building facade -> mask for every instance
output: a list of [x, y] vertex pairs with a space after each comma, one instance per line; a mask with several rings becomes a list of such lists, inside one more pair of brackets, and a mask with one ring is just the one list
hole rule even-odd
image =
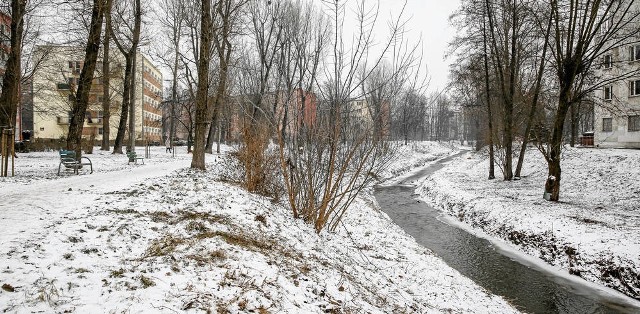
[[[56, 140], [66, 138], [74, 99], [84, 58], [84, 50], [79, 47], [49, 45], [38, 47], [36, 53], [41, 62], [33, 77], [31, 97], [33, 105], [33, 140]], [[149, 142], [161, 142], [162, 124], [161, 100], [162, 94], [162, 74], [149, 59], [137, 53], [136, 72], [135, 105], [133, 114], [135, 118], [135, 138], [139, 145]], [[105, 96], [103, 90], [103, 79], [109, 74], [110, 82], [110, 92], [108, 96], [110, 104], [109, 136], [111, 141], [115, 139], [120, 118], [122, 99], [122, 88], [124, 77], [124, 56], [111, 53], [110, 73], [102, 74], [102, 59], [98, 60], [90, 93], [83, 131], [83, 136], [94, 137], [97, 142], [103, 139], [103, 100]]]
[[[640, 148], [640, 33], [635, 35], [605, 53], [602, 58], [600, 68], [596, 73], [604, 83], [611, 80], [615, 82], [603, 86], [600, 90], [596, 91], [595, 95], [597, 104], [594, 109], [594, 146], [599, 147]], [[640, 6], [636, 4], [634, 10], [638, 10]], [[620, 77], [626, 77], [621, 80], [616, 80]]]

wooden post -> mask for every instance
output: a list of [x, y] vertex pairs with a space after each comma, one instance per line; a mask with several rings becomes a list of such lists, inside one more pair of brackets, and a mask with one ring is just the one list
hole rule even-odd
[[12, 128], [9, 133], [10, 133], [8, 137], [8, 145], [10, 145], [11, 151], [11, 155], [12, 177], [15, 176], [15, 150], [14, 131]]
[[4, 172], [5, 166], [5, 155], [6, 157], [5, 148], [5, 134], [4, 129], [1, 134], [0, 147], [0, 176], [4, 177], [5, 171]]
[[0, 176], [7, 177], [8, 175], [9, 163], [9, 159], [11, 159], [12, 176], [15, 176], [14, 159], [15, 149], [14, 145], [13, 134], [13, 129], [4, 129], [2, 132], [1, 145], [0, 152], [2, 156], [1, 161], [2, 166], [0, 168]]

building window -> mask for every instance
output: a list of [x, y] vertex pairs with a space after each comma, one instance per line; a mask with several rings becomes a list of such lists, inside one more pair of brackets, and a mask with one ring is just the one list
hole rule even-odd
[[607, 100], [612, 100], [613, 96], [612, 86], [610, 85], [604, 87], [604, 99]]
[[604, 56], [603, 64], [605, 69], [609, 69], [612, 68], [613, 62], [613, 58], [611, 54], [608, 54]]
[[103, 128], [99, 127], [101, 128], [98, 128], [98, 133], [99, 135], [103, 135]]
[[635, 132], [640, 131], [640, 115], [636, 115], [632, 116], [629, 116], [628, 119], [628, 131], [631, 132]]
[[634, 80], [629, 82], [629, 95], [632, 96], [639, 96], [640, 94], [640, 80]]
[[634, 45], [629, 47], [629, 61], [636, 61], [640, 60], [640, 45]]
[[612, 118], [603, 118], [602, 121], [602, 131], [605, 132], [612, 132]]

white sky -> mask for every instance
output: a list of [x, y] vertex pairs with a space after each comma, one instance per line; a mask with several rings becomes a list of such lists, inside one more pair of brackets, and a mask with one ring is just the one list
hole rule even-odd
[[[447, 85], [448, 78], [449, 64], [453, 61], [444, 59], [449, 43], [452, 39], [455, 33], [455, 28], [449, 25], [449, 16], [460, 6], [460, 0], [407, 0], [406, 17], [410, 19], [408, 24], [410, 40], [417, 41], [422, 35], [424, 50], [424, 59], [428, 67], [431, 77], [430, 91], [441, 90]], [[398, 0], [381, 0], [382, 12], [386, 14], [385, 20], [388, 20], [390, 14], [397, 16], [400, 12], [404, 1]]]
[[[431, 80], [429, 91], [441, 90], [447, 85], [450, 60], [444, 59], [449, 43], [454, 36], [455, 30], [449, 23], [449, 16], [460, 6], [460, 0], [408, 0], [404, 15], [404, 19], [409, 19], [407, 26], [410, 43], [416, 43], [422, 36], [424, 51], [423, 61], [428, 68]], [[381, 8], [378, 27], [384, 31], [387, 22], [400, 14], [404, 0], [379, 0]], [[365, 0], [366, 6], [375, 6], [378, 0]], [[165, 80], [170, 78], [169, 73], [164, 68], [163, 71]], [[360, 1], [354, 0], [349, 0], [349, 7]], [[349, 21], [345, 21], [345, 32], [349, 29]], [[380, 40], [384, 40], [386, 34], [380, 34]], [[319, 0], [311, 0], [317, 1], [320, 7]]]

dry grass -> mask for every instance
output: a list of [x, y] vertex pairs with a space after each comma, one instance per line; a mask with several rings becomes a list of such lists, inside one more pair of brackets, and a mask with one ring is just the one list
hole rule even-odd
[[150, 278], [143, 275], [141, 275], [139, 279], [140, 279], [142, 286], [142, 287], [146, 289], [147, 288], [153, 286], [155, 286], [155, 282], [151, 279]]
[[144, 254], [143, 258], [152, 257], [156, 257], [165, 256], [170, 254], [174, 252], [178, 246], [185, 243], [184, 239], [176, 237], [170, 235], [166, 235], [159, 239], [153, 240], [151, 244]]
[[195, 261], [199, 266], [203, 266], [208, 264], [212, 264], [218, 262], [223, 261], [227, 259], [227, 255], [224, 251], [219, 249], [208, 253], [203, 255], [187, 255], [186, 257]]

